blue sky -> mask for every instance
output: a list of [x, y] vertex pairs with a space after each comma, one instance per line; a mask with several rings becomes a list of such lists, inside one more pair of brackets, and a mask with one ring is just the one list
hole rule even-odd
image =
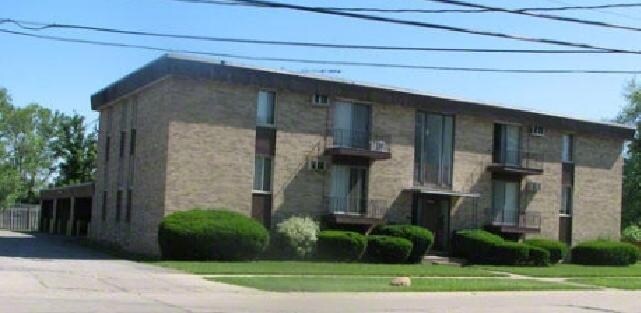
[[[269, 9], [193, 4], [168, 0], [3, 0], [0, 4], [0, 17], [45, 22], [69, 23], [150, 31], [261, 39], [387, 45], [474, 48], [556, 48], [552, 46], [469, 35], [278, 9]], [[337, 77], [422, 90], [432, 93], [596, 120], [614, 116], [624, 103], [622, 93], [624, 84], [634, 75], [540, 75], [445, 72], [335, 66], [320, 66], [288, 63], [239, 61], [228, 59], [235, 62], [297, 71], [324, 69], [341, 70]], [[90, 110], [90, 95], [161, 54], [157, 52], [46, 41], [0, 33], [0, 86], [7, 88], [18, 106], [34, 102], [69, 113], [75, 111], [94, 119], [97, 115]], [[49, 30], [39, 32], [43, 34], [150, 45], [164, 47], [261, 56], [364, 61], [429, 65], [543, 69], [557, 68], [641, 70], [641, 55], [499, 55], [405, 52], [350, 51], [202, 42], [126, 36], [76, 31]], [[612, 47], [641, 50], [641, 33], [592, 27], [496, 13], [490, 14], [390, 15], [401, 18], [537, 37], [545, 37]], [[325, 1], [297, 1], [298, 4], [311, 5], [400, 8], [455, 8], [422, 0], [388, 1], [383, 0]], [[641, 8], [620, 10], [557, 12], [564, 15], [634, 26], [641, 26]], [[544, 6], [603, 4], [609, 1], [577, 0], [520, 0], [519, 7]], [[497, 6], [514, 6], [515, 0], [474, 1]], [[3, 29], [17, 29], [9, 25], [0, 25]]]

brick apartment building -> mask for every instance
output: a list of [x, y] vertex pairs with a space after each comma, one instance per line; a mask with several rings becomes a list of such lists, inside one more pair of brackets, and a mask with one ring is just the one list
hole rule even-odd
[[92, 108], [100, 112], [99, 159], [90, 232], [90, 237], [118, 245], [130, 251], [157, 255], [157, 226], [165, 214], [196, 207], [232, 209], [258, 219], [268, 227], [291, 215], [314, 216], [326, 223], [365, 228], [378, 223], [412, 223], [430, 228], [437, 236], [436, 249], [447, 249], [451, 231], [471, 227], [490, 227], [510, 235], [559, 239], [571, 243], [602, 237], [619, 238], [623, 143], [634, 136], [634, 129], [625, 126], [594, 122], [431, 95], [415, 91], [355, 83], [349, 81], [234, 65], [178, 55], [164, 55], [93, 95]]

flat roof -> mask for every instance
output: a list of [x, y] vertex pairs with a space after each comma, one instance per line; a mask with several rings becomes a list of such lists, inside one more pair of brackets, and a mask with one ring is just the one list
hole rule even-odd
[[179, 54], [165, 54], [106, 87], [91, 96], [91, 108], [96, 110], [166, 76], [175, 76], [214, 80], [237, 84], [252, 85], [267, 88], [312, 94], [317, 93], [334, 97], [351, 98], [357, 100], [388, 104], [406, 105], [426, 108], [445, 113], [475, 115], [555, 128], [575, 132], [585, 132], [631, 140], [637, 130], [633, 127], [612, 123], [586, 120], [500, 105], [431, 94], [423, 91], [359, 82], [324, 76], [298, 73], [281, 70], [263, 68], [238, 64], [231, 64], [225, 61]]

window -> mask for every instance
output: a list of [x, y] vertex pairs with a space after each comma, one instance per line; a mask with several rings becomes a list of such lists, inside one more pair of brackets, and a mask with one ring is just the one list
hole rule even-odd
[[130, 188], [127, 190], [126, 201], [126, 215], [125, 217], [127, 222], [130, 222], [131, 220], [132, 199], [132, 188]]
[[270, 91], [265, 91], [261, 90], [258, 95], [257, 112], [257, 125], [268, 126], [274, 126], [274, 115], [275, 97], [275, 93]]
[[109, 161], [110, 149], [110, 145], [111, 137], [109, 136], [106, 137], [105, 146], [105, 162], [107, 162]]
[[415, 168], [414, 172], [415, 176], [415, 182], [419, 185], [429, 185], [446, 188], [450, 188], [452, 183], [453, 151], [454, 123], [453, 116], [435, 114], [431, 114], [423, 112], [418, 112], [416, 117], [415, 132]]
[[562, 162], [569, 163], [570, 163], [574, 162], [573, 153], [574, 155], [574, 139], [573, 135], [563, 135], [562, 140]]
[[503, 180], [493, 180], [493, 190], [492, 188], [493, 195], [492, 199], [493, 215], [494, 221], [506, 225], [517, 225], [519, 217], [520, 191], [520, 182]]
[[120, 132], [120, 139], [119, 152], [119, 156], [120, 158], [124, 157], [125, 144], [126, 136], [126, 130], [125, 132], [124, 130]]
[[254, 190], [263, 191], [271, 191], [271, 185], [272, 163], [272, 158], [269, 156], [257, 155], [255, 159], [254, 185]]
[[122, 204], [122, 190], [118, 190], [117, 192], [116, 199], [116, 213], [115, 217], [116, 221], [120, 221], [121, 208]]
[[366, 149], [370, 149], [370, 121], [371, 113], [370, 106], [362, 104], [343, 102], [336, 102], [333, 113], [333, 124], [332, 135], [334, 145], [344, 147]]
[[130, 132], [130, 140], [129, 155], [132, 156], [135, 154], [136, 136], [136, 129], [131, 129]]
[[573, 208], [573, 197], [574, 175], [574, 165], [571, 163], [563, 163], [562, 168], [562, 192], [561, 205], [559, 211], [560, 215], [571, 215]]
[[101, 217], [102, 221], [105, 221], [106, 217], [107, 198], [107, 191], [105, 190], [102, 195], [101, 213]]
[[329, 206], [332, 212], [337, 213], [345, 213], [360, 214], [364, 213], [367, 208], [367, 178], [368, 172], [366, 167], [362, 167], [342, 165], [333, 165], [331, 171], [331, 180], [329, 202]]
[[500, 124], [495, 124], [494, 131], [494, 151], [493, 155], [495, 163], [505, 164], [515, 166], [521, 166], [521, 127], [516, 125]]

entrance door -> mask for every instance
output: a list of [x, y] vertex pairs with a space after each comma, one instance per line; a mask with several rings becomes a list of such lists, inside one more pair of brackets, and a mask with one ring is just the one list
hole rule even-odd
[[449, 198], [434, 197], [418, 195], [415, 210], [415, 223], [428, 229], [434, 234], [435, 238], [433, 250], [446, 251], [449, 247], [449, 230], [450, 202]]

